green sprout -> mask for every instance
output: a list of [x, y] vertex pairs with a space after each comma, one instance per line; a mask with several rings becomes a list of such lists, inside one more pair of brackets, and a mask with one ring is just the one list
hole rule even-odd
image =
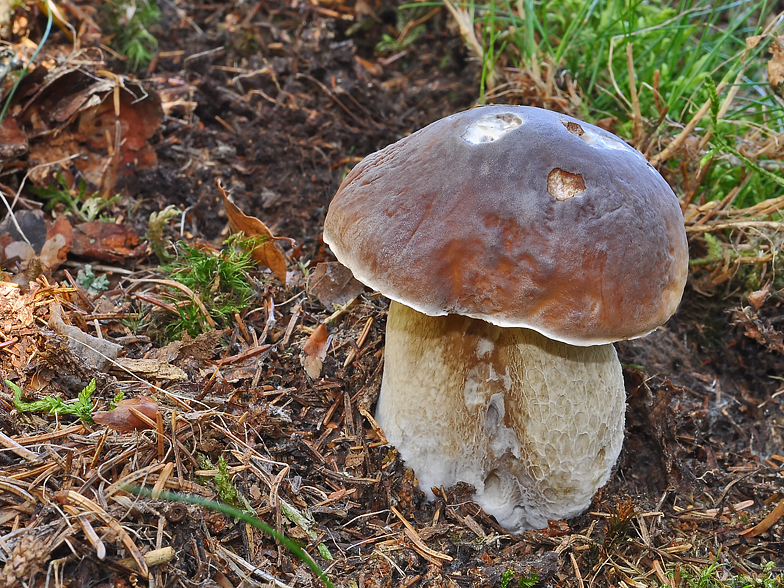
[[[519, 588], [532, 588], [541, 581], [535, 570], [529, 576], [521, 576], [518, 581]], [[501, 580], [501, 588], [508, 588], [509, 585], [514, 576], [514, 572], [510, 567], [503, 572]]]
[[89, 294], [96, 295], [107, 289], [109, 285], [109, 281], [105, 274], [98, 276], [94, 273], [90, 264], [86, 264], [83, 268], [78, 271], [76, 280], [78, 284], [87, 290]]
[[166, 249], [172, 244], [164, 235], [163, 229], [170, 219], [180, 214], [180, 211], [176, 209], [173, 205], [169, 205], [159, 212], [153, 212], [150, 214], [146, 236], [150, 247], [153, 251], [161, 264], [169, 263], [173, 258]]
[[[257, 238], [247, 239], [239, 233], [229, 237], [225, 243], [227, 247], [219, 252], [189, 246], [183, 242], [177, 244], [179, 255], [169, 264], [161, 268], [174, 280], [184, 285], [200, 299], [215, 324], [222, 328], [231, 324], [235, 316], [249, 305], [254, 293], [247, 274], [255, 265], [250, 252], [259, 243]], [[180, 315], [166, 329], [167, 336], [174, 338], [185, 332], [195, 337], [214, 328], [196, 301], [180, 290], [172, 288], [169, 294]]]
[[79, 179], [78, 188], [74, 194], [63, 175], [58, 172], [56, 176], [57, 183], [50, 183], [46, 188], [29, 188], [32, 193], [45, 200], [44, 210], [50, 211], [58, 204], [62, 204], [81, 221], [88, 222], [96, 220], [102, 211], [118, 200], [119, 194], [111, 198], [106, 199], [95, 193], [88, 195], [86, 191], [87, 186], [84, 179]]
[[218, 460], [218, 467], [219, 473], [214, 476], [214, 482], [218, 496], [226, 503], [247, 513], [252, 515], [254, 512], [249, 502], [237, 489], [231, 480], [231, 476], [228, 470], [228, 465], [225, 457], [221, 455]]
[[46, 412], [54, 416], [65, 415], [72, 415], [77, 417], [86, 424], [94, 424], [91, 414], [94, 407], [91, 399], [96, 387], [96, 381], [93, 377], [90, 383], [81, 390], [76, 400], [66, 403], [62, 399], [50, 396], [43, 399], [30, 402], [23, 401], [21, 388], [9, 380], [5, 380], [6, 384], [14, 391], [14, 406], [18, 412]]
[[114, 397], [109, 404], [109, 410], [113, 410], [124, 398], [125, 394], [123, 390], [118, 390]]

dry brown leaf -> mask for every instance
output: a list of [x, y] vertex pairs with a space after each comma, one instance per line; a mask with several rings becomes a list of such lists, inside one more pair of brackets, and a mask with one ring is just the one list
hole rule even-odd
[[[155, 165], [157, 160], [155, 150], [149, 143], [149, 139], [157, 132], [163, 119], [163, 112], [159, 96], [138, 82], [125, 79], [120, 86], [115, 79], [64, 67], [47, 74], [41, 84], [32, 91], [33, 97], [26, 103], [18, 117], [29, 142], [29, 163], [33, 165], [40, 163], [68, 159], [58, 165], [64, 175], [80, 175], [87, 180], [89, 192], [99, 190], [105, 197], [123, 188], [133, 194], [138, 188], [136, 177], [137, 170]], [[58, 171], [58, 166], [47, 166], [31, 170], [30, 177], [36, 185], [43, 186], [51, 182], [52, 174]]]
[[350, 270], [338, 262], [323, 262], [318, 264], [308, 280], [308, 293], [316, 297], [326, 309], [333, 311], [333, 305], [342, 306], [355, 298], [364, 290], [365, 286], [354, 277]]
[[756, 47], [759, 43], [759, 42], [765, 38], [765, 35], [757, 35], [749, 37], [745, 38], [746, 49], [750, 50]]
[[223, 199], [227, 217], [231, 230], [235, 232], [242, 232], [249, 237], [259, 237], [266, 239], [251, 252], [253, 258], [258, 264], [269, 268], [277, 279], [284, 283], [286, 282], [286, 258], [274, 244], [275, 238], [263, 222], [257, 218], [245, 214], [234, 204], [229, 200], [227, 191], [218, 182], [218, 188]]
[[303, 347], [304, 356], [302, 360], [303, 367], [312, 380], [319, 377], [322, 369], [323, 361], [326, 357], [329, 341], [327, 326], [322, 322], [312, 333]]
[[775, 37], [770, 44], [769, 49], [773, 55], [767, 65], [769, 82], [772, 88], [779, 89], [784, 81], [784, 37]]
[[[43, 212], [39, 210], [22, 210], [14, 213], [15, 217], [7, 216], [0, 225], [0, 262], [15, 259], [25, 268], [34, 258], [38, 257], [47, 269], [55, 269], [64, 262], [72, 246], [72, 228], [67, 218], [60, 216], [53, 224], [44, 218]], [[17, 224], [29, 242], [24, 239], [17, 229]]]
[[101, 412], [92, 415], [95, 422], [120, 432], [128, 432], [137, 430], [150, 428], [148, 424], [131, 412], [131, 408], [135, 409], [155, 422], [159, 411], [158, 406], [154, 399], [146, 396], [141, 396], [135, 398], [123, 400], [111, 411]]
[[27, 139], [15, 119], [8, 117], [0, 123], [0, 161], [7, 161], [20, 156], [27, 152], [28, 148]]
[[81, 257], [115, 263], [121, 263], [126, 261], [130, 258], [136, 258], [142, 255], [146, 246], [141, 240], [138, 234], [130, 226], [100, 221], [91, 221], [74, 226], [72, 253]]
[[68, 219], [63, 216], [59, 216], [47, 229], [46, 241], [43, 246], [39, 255], [43, 264], [50, 269], [54, 269], [58, 267], [67, 259], [67, 254], [71, 250], [73, 239], [73, 234], [72, 227]]

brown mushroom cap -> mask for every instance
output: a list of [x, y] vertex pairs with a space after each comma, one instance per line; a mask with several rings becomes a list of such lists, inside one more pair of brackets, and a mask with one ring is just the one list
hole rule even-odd
[[493, 106], [478, 108], [447, 117], [363, 159], [345, 179], [329, 207], [323, 236], [341, 263], [350, 268], [357, 279], [397, 301], [430, 316], [457, 314], [481, 319], [500, 326], [528, 327], [556, 340], [578, 345], [592, 345], [641, 336], [665, 322], [675, 311], [685, 285], [689, 254], [680, 206], [670, 186], [642, 155], [609, 132], [567, 116], [531, 107]]

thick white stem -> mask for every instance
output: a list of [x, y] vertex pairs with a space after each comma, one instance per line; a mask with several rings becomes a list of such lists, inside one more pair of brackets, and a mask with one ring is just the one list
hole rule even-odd
[[450, 486], [461, 480], [476, 487], [476, 501], [510, 531], [547, 527], [547, 520], [569, 518], [587, 509], [594, 492], [607, 481], [622, 445], [625, 407], [625, 395], [620, 364], [612, 345], [578, 347], [554, 341], [526, 328], [501, 328], [483, 321], [459, 316], [429, 317], [393, 301], [388, 317], [383, 381], [376, 417], [389, 439], [416, 474], [422, 489], [432, 497], [430, 487]]

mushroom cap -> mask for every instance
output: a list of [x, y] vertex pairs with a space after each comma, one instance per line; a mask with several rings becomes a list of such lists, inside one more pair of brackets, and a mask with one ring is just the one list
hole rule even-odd
[[531, 107], [491, 105], [459, 113], [440, 120], [362, 160], [345, 179], [331, 202], [325, 222], [324, 238], [340, 262], [349, 267], [357, 279], [390, 298], [429, 316], [457, 314], [485, 320], [501, 327], [528, 327], [550, 338], [576, 345], [593, 345], [642, 336], [665, 322], [674, 312], [682, 296], [688, 270], [688, 249], [680, 206], [670, 186], [640, 153], [609, 132], [565, 115]]

